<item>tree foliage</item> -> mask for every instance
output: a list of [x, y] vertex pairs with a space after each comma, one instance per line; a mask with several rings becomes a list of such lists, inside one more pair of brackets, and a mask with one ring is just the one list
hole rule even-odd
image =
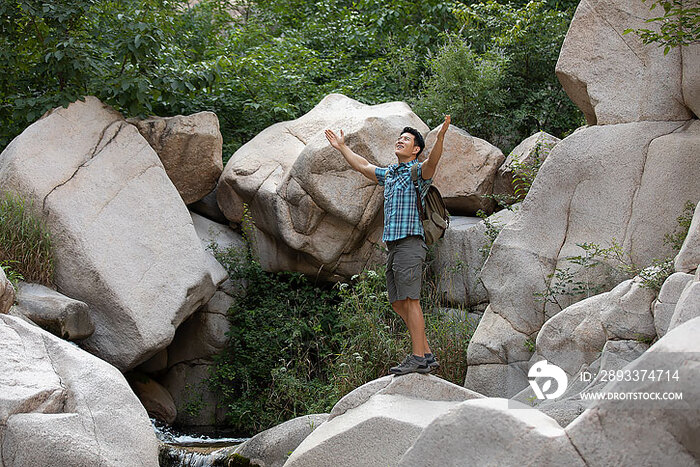
[[655, 24], [659, 27], [654, 30], [648, 28], [626, 29], [623, 34], [633, 32], [639, 36], [645, 44], [656, 43], [664, 48], [664, 55], [668, 53], [672, 48], [700, 42], [700, 6], [684, 0], [654, 0], [649, 3], [649, 10], [653, 11], [658, 7], [662, 7], [658, 11], [663, 10], [662, 16], [656, 16], [645, 21], [646, 23]]

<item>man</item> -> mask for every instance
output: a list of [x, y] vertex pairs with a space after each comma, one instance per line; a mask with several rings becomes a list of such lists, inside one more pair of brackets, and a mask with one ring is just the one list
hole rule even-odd
[[338, 137], [332, 130], [326, 130], [325, 134], [332, 147], [340, 151], [350, 166], [371, 180], [384, 186], [384, 221], [383, 240], [388, 247], [387, 270], [387, 289], [390, 303], [406, 324], [412, 340], [412, 351], [400, 365], [390, 368], [390, 373], [400, 375], [414, 372], [428, 373], [439, 366], [427, 342], [424, 319], [419, 299], [420, 295], [422, 266], [427, 250], [424, 240], [424, 234], [417, 206], [417, 195], [411, 176], [411, 167], [417, 164], [418, 182], [422, 201], [431, 183], [442, 153], [444, 137], [451, 121], [448, 114], [438, 133], [436, 142], [428, 158], [422, 164], [417, 160], [425, 146], [422, 134], [412, 127], [405, 127], [395, 145], [395, 154], [399, 162], [386, 168], [379, 168], [351, 150], [346, 146], [343, 130]]

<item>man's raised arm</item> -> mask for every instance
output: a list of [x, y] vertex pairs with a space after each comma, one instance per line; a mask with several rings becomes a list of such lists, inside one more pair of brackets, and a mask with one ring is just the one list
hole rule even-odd
[[345, 144], [344, 133], [341, 129], [339, 137], [331, 130], [325, 130], [325, 135], [332, 147], [340, 151], [343, 156], [352, 168], [356, 170], [369, 179], [375, 182], [378, 182], [375, 171], [377, 166], [370, 163], [363, 157], [350, 150], [348, 146]]
[[436, 141], [428, 157], [421, 167], [421, 172], [422, 178], [426, 180], [432, 178], [436, 171], [437, 165], [442, 155], [444, 138], [446, 132], [449, 127], [451, 119], [450, 115], [446, 115], [444, 122], [437, 135]]

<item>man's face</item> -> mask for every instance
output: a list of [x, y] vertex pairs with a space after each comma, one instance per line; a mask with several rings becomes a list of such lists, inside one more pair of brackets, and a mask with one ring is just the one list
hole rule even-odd
[[401, 160], [405, 159], [410, 160], [415, 158], [420, 150], [420, 146], [415, 144], [415, 137], [411, 133], [405, 132], [400, 135], [395, 145], [395, 153], [397, 157]]

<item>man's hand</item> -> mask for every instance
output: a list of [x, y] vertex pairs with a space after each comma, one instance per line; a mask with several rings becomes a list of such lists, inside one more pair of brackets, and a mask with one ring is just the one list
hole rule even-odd
[[332, 147], [340, 151], [342, 147], [345, 146], [345, 140], [344, 133], [342, 129], [340, 130], [340, 134], [339, 138], [332, 130], [325, 130], [325, 135]]
[[332, 147], [341, 153], [351, 167], [359, 172], [367, 178], [376, 183], [377, 179], [375, 171], [377, 167], [374, 165], [369, 163], [366, 159], [349, 149], [345, 142], [345, 136], [343, 130], [340, 130], [340, 136], [337, 136], [332, 130], [326, 129], [324, 133]]
[[444, 136], [450, 125], [451, 120], [451, 116], [450, 115], [446, 115], [444, 121], [444, 122], [438, 133], [438, 138], [444, 138]]
[[421, 166], [421, 177], [426, 180], [432, 178], [436, 172], [437, 166], [442, 154], [443, 148], [444, 137], [450, 125], [451, 119], [450, 115], [446, 115], [443, 124], [438, 132], [436, 141], [426, 161]]

